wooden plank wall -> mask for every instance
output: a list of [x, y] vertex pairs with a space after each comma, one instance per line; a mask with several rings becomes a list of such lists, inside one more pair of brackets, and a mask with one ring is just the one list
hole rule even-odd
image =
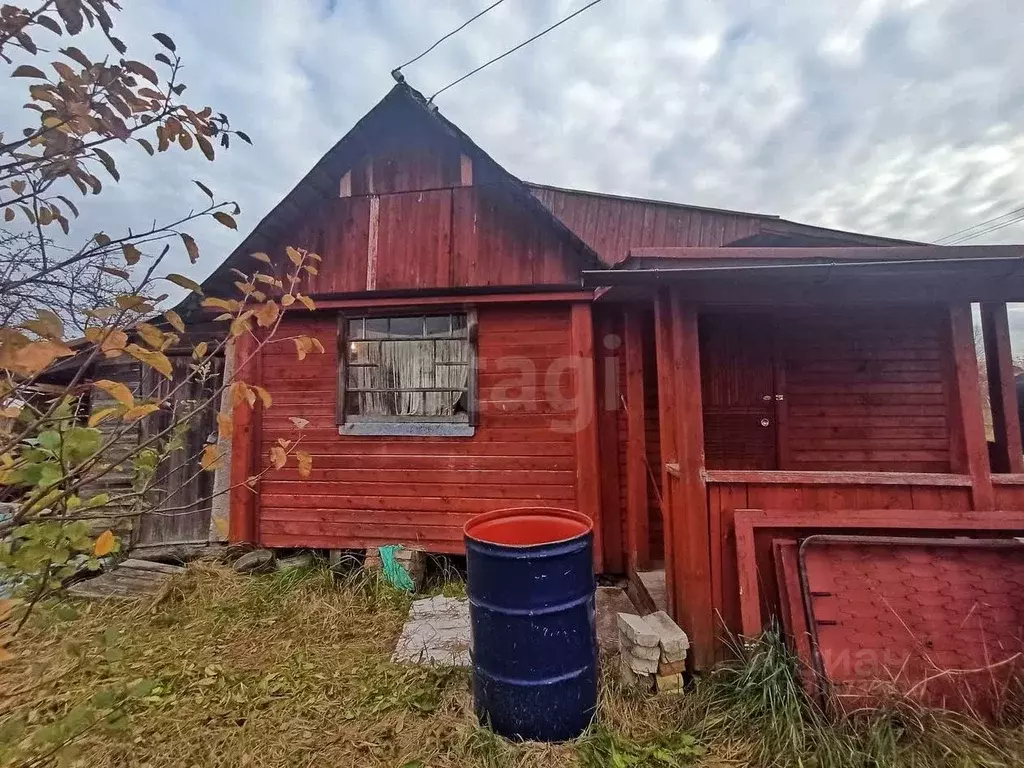
[[279, 332], [282, 339], [300, 331], [317, 336], [327, 352], [297, 363], [291, 343], [270, 344], [262, 357], [260, 375], [274, 402], [263, 418], [259, 466], [267, 468], [269, 448], [277, 438], [295, 438], [290, 417], [310, 419], [301, 444], [314, 455], [311, 477], [301, 480], [293, 464], [265, 476], [258, 502], [258, 541], [265, 546], [342, 548], [401, 543], [440, 552], [461, 552], [462, 527], [471, 515], [496, 508], [540, 505], [572, 508], [578, 504], [577, 449], [571, 361], [571, 314], [569, 305], [484, 305], [478, 308], [480, 423], [473, 438], [340, 437], [335, 423], [336, 327], [334, 316], [308, 316], [288, 320]]
[[[738, 634], [741, 629], [735, 543], [734, 514], [736, 509], [811, 510], [821, 513], [822, 527], [826, 530], [830, 516], [841, 516], [844, 510], [871, 509], [921, 510], [923, 522], [927, 520], [927, 511], [936, 509], [966, 511], [972, 508], [970, 489], [966, 483], [960, 486], [928, 485], [925, 481], [918, 485], [808, 484], [750, 483], [709, 483], [707, 498], [714, 566], [712, 570], [715, 615], [718, 622], [716, 629], [720, 637], [723, 629]], [[778, 615], [778, 599], [771, 545], [772, 538], [786, 535], [786, 531], [772, 530], [756, 537], [757, 561], [764, 615]], [[1005, 508], [1024, 509], [1024, 485], [1007, 491], [1004, 500], [1014, 497], [1019, 506]]]
[[951, 471], [947, 359], [942, 333], [949, 316], [933, 308], [914, 307], [906, 309], [877, 308], [785, 317], [780, 321], [784, 359], [787, 424], [786, 464], [780, 469], [854, 471], [947, 472]]
[[287, 245], [313, 250], [323, 257], [318, 274], [306, 283], [308, 294], [455, 287], [561, 285], [578, 282], [581, 263], [578, 247], [539, 208], [526, 205], [523, 191], [517, 192], [481, 160], [477, 166], [450, 143], [416, 137], [412, 146], [396, 146], [388, 141], [345, 173], [339, 187], [340, 197], [326, 200], [307, 214], [301, 227], [280, 238], [274, 251], [279, 255]]

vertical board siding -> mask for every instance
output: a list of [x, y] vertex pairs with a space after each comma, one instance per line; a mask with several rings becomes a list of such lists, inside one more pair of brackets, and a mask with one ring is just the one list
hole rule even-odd
[[651, 247], [723, 246], [733, 241], [756, 234], [760, 231], [763, 217], [725, 211], [708, 210], [652, 201], [634, 200], [542, 187], [530, 186], [532, 193], [556, 216], [572, 230], [608, 264], [616, 264], [625, 259], [630, 248]]
[[781, 469], [806, 470], [870, 470], [920, 472], [950, 472], [950, 433], [948, 421], [948, 388], [941, 313], [923, 307], [898, 310], [877, 309], [784, 319], [780, 324], [785, 361], [788, 465]]
[[314, 295], [367, 291], [367, 260], [370, 236], [371, 200], [377, 205], [375, 290], [390, 290], [461, 287], [563, 285], [578, 283], [580, 256], [567, 239], [536, 211], [526, 209], [505, 186], [473, 186], [382, 194], [372, 197], [350, 197], [326, 201], [313, 211], [300, 229], [278, 240], [273, 256], [280, 257], [287, 245], [313, 250], [323, 257], [318, 274], [305, 281], [305, 292]]
[[293, 463], [267, 473], [260, 491], [259, 540], [264, 546], [342, 548], [401, 543], [439, 552], [462, 552], [462, 527], [472, 514], [504, 507], [527, 506], [576, 507], [577, 490], [569, 306], [501, 306], [478, 308], [479, 424], [473, 438], [340, 437], [335, 423], [336, 321], [331, 315], [289, 319], [278, 334], [283, 338], [304, 332], [318, 337], [327, 352], [298, 362], [291, 343], [270, 344], [262, 357], [262, 382], [274, 399], [263, 419], [261, 467], [267, 468], [269, 447], [279, 438], [295, 439], [292, 417], [311, 421], [302, 434], [301, 448], [314, 455], [311, 476], [301, 480]]

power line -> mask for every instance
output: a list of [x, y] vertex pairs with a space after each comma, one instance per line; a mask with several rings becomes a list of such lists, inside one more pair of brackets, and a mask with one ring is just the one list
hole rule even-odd
[[1022, 208], [1014, 217], [1006, 221], [990, 226], [985, 229], [965, 235], [947, 244], [950, 245], [958, 245], [1015, 224], [1024, 220], [1024, 208]]
[[1024, 213], [1024, 206], [1011, 211], [971, 226], [958, 230], [940, 238], [936, 242], [936, 244], [941, 244], [945, 241], [950, 241], [955, 239], [960, 240], [957, 236], [967, 233], [998, 221], [1007, 217], [1019, 214]]
[[505, 0], [496, 0], [496, 1], [476, 14], [459, 26], [443, 36], [418, 55], [394, 69], [391, 74], [396, 80], [400, 80], [400, 72], [403, 68], [412, 64], [424, 57], [442, 43], [494, 8], [501, 4]]
[[428, 102], [432, 102], [440, 94], [465, 80], [489, 66], [519, 50], [597, 4], [602, 0], [592, 0], [591, 2], [514, 47], [495, 57], [442, 88], [429, 97]]

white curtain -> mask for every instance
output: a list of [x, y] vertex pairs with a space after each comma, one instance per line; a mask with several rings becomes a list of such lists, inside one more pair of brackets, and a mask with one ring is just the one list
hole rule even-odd
[[[359, 394], [359, 414], [378, 416], [421, 416], [440, 417], [451, 416], [468, 380], [468, 365], [469, 345], [467, 340], [400, 340], [366, 344], [358, 362], [372, 364], [367, 367], [352, 367], [349, 382], [355, 388], [392, 389], [396, 392], [365, 392]], [[431, 392], [401, 391], [434, 387], [449, 388], [456, 391]]]

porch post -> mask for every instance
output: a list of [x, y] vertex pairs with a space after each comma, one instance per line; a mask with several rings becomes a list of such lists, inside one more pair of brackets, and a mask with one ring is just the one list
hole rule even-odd
[[954, 454], [957, 458], [954, 471], [965, 471], [971, 478], [973, 507], [977, 510], [989, 510], [994, 508], [994, 495], [981, 404], [979, 367], [975, 344], [970, 304], [957, 304], [949, 308], [949, 332], [952, 363], [952, 403], [951, 416], [954, 420], [951, 431], [959, 443]]
[[676, 394], [674, 374], [675, 369], [672, 318], [672, 302], [668, 291], [661, 290], [655, 300], [656, 374], [658, 378], [659, 435], [661, 463], [660, 472], [662, 480], [660, 506], [665, 567], [667, 608], [670, 615], [679, 618], [674, 570], [671, 566], [675, 559], [673, 548], [673, 501], [674, 479], [667, 466], [676, 462], [676, 413], [675, 402]]
[[981, 316], [989, 392], [995, 438], [995, 453], [993, 470], [999, 472], [1024, 473], [1024, 456], [1022, 452], [1021, 435], [1006, 303], [982, 303]]
[[577, 510], [590, 517], [593, 523], [594, 565], [598, 573], [604, 572], [604, 540], [601, 515], [600, 459], [596, 394], [593, 321], [591, 303], [573, 303], [571, 309], [571, 354], [573, 358], [573, 392], [576, 409], [575, 439], [576, 457], [576, 496]]
[[647, 569], [650, 565], [648, 482], [643, 346], [641, 319], [639, 308], [629, 306], [624, 312], [624, 348], [626, 371], [625, 387], [627, 448], [626, 453], [626, 536], [628, 568], [630, 572]]
[[[665, 471], [663, 475], [666, 487], [672, 488], [667, 499], [666, 572], [673, 595], [674, 616], [692, 639], [694, 669], [709, 669], [714, 660], [714, 628], [710, 552], [710, 531], [704, 474], [704, 456], [698, 326], [698, 314], [695, 306], [672, 296], [667, 303], [659, 296], [659, 330], [667, 318], [670, 330], [670, 365], [667, 371], [659, 369], [660, 380], [672, 394], [666, 403], [669, 413], [661, 412], [672, 425], [672, 453], [663, 454], [663, 461], [678, 464], [678, 478]], [[659, 349], [659, 366], [664, 362]]]

